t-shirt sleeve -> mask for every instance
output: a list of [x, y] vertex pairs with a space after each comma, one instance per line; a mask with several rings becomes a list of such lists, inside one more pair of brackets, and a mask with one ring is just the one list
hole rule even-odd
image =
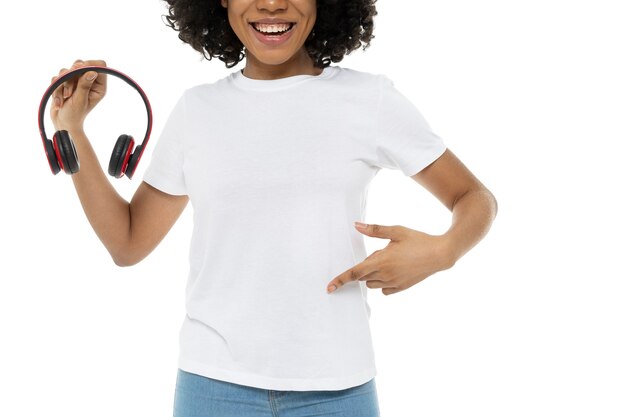
[[187, 189], [183, 172], [184, 152], [185, 114], [185, 96], [183, 95], [175, 105], [168, 118], [160, 136], [152, 153], [151, 161], [144, 174], [143, 180], [152, 186], [166, 193], [174, 195], [187, 195]]
[[414, 104], [395, 88], [393, 81], [384, 75], [379, 75], [379, 96], [374, 130], [375, 134], [376, 152], [374, 164], [379, 167], [400, 170], [407, 176], [411, 176], [419, 172], [440, 157], [447, 148], [442, 139], [432, 131], [429, 125]]

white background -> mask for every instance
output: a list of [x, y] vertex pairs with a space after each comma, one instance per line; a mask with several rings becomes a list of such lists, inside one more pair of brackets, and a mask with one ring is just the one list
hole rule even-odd
[[[619, 1], [529, 0], [523, 2], [441, 0], [421, 2], [379, 1], [373, 45], [346, 58], [339, 65], [389, 76], [423, 114], [433, 129], [498, 198], [499, 214], [488, 237], [451, 268], [401, 293], [384, 297], [379, 290], [369, 290], [378, 371], [376, 379], [382, 416], [626, 416], [625, 302], [623, 164], [626, 99], [625, 24]], [[151, 98], [155, 120], [153, 137], [133, 181], [112, 179], [120, 193], [128, 199], [139, 184], [166, 117], [184, 88], [213, 81], [243, 67], [227, 69], [220, 60], [205, 61], [161, 21], [165, 2], [144, 0], [95, 2], [62, 0], [51, 2], [13, 2], [5, 8], [1, 30], [3, 90], [1, 96], [3, 162], [1, 215], [0, 312], [2, 335], [0, 362], [0, 416], [171, 416], [178, 354], [178, 331], [184, 316], [184, 295], [191, 224], [191, 206], [162, 243], [142, 264], [129, 268], [117, 268], [87, 222], [68, 176], [50, 174], [36, 124], [38, 103], [52, 76], [76, 59], [102, 59], [137, 80]], [[444, 233], [452, 216], [436, 199], [398, 171], [382, 170], [371, 185], [366, 221], [384, 225], [398, 224], [431, 233]], [[87, 131], [105, 167], [117, 135], [127, 132], [141, 139], [146, 120], [137, 94], [110, 76], [108, 96], [87, 120]], [[386, 245], [387, 241], [365, 237], [369, 253]]]

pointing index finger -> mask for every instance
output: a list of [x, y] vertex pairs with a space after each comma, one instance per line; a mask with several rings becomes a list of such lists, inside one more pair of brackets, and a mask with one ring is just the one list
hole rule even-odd
[[361, 280], [373, 271], [367, 261], [364, 261], [345, 271], [331, 280], [331, 281], [327, 286], [327, 293], [331, 293], [338, 289], [349, 282], [354, 281]]

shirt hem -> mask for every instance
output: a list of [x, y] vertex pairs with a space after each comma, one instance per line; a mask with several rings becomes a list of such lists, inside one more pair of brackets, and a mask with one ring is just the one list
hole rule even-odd
[[366, 383], [375, 377], [377, 373], [376, 367], [370, 368], [362, 372], [348, 376], [339, 378], [277, 378], [260, 375], [218, 368], [191, 360], [179, 357], [178, 366], [181, 370], [210, 378], [246, 386], [272, 390], [309, 391], [341, 390], [351, 388]]

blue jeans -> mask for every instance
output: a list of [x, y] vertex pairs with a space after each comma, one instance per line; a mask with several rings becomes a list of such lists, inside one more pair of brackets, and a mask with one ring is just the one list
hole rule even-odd
[[376, 387], [374, 378], [361, 385], [338, 391], [278, 391], [246, 386], [201, 376], [178, 369], [174, 405], [174, 417], [294, 417], [317, 416], [354, 417], [380, 417]]

